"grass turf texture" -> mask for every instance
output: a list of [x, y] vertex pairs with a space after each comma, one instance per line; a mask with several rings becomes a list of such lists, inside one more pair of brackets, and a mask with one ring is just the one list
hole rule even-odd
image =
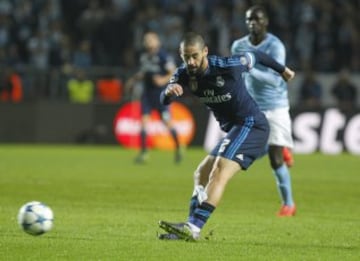
[[[151, 150], [149, 163], [143, 167], [132, 164], [136, 151], [122, 149], [118, 147], [0, 145], [0, 260], [360, 260], [360, 192], [359, 157], [345, 154], [336, 156], [314, 155], [296, 155], [296, 164], [292, 171], [293, 187], [299, 213], [293, 218], [279, 218], [274, 215], [280, 206], [274, 179], [269, 170], [267, 157], [259, 160], [244, 174], [236, 175], [230, 183], [221, 203], [203, 230], [202, 237], [214, 231], [210, 240], [203, 239], [197, 243], [181, 242], [166, 242], [158, 240], [156, 236], [158, 220], [185, 221], [188, 209], [188, 203], [192, 190], [192, 172], [205, 154], [203, 149], [187, 149], [183, 163], [175, 166], [172, 153]], [[34, 199], [47, 203], [55, 213], [55, 224], [53, 230], [41, 236], [33, 237], [21, 231], [17, 224], [16, 215], [21, 205]]]

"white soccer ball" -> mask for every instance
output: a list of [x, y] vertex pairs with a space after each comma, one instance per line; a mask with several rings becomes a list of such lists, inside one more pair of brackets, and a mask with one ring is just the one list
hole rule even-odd
[[20, 208], [18, 215], [18, 222], [22, 229], [27, 233], [33, 235], [40, 235], [45, 233], [51, 230], [53, 226], [54, 216], [52, 210], [46, 205], [40, 202], [36, 201], [32, 201], [27, 203]]

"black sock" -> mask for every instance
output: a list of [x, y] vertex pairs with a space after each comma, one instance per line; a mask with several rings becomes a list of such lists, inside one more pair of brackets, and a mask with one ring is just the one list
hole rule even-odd
[[188, 221], [192, 224], [200, 228], [201, 229], [205, 224], [209, 218], [216, 207], [206, 202], [203, 202], [194, 210], [193, 215], [189, 217]]
[[142, 129], [140, 133], [141, 151], [142, 153], [146, 152], [146, 131]]

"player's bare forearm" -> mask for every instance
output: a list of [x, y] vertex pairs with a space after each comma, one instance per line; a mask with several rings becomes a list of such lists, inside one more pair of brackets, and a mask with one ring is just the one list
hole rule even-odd
[[288, 82], [289, 81], [291, 81], [295, 76], [295, 72], [289, 68], [287, 67], [286, 66], [284, 72], [282, 72], [281, 76], [282, 76], [284, 80]]

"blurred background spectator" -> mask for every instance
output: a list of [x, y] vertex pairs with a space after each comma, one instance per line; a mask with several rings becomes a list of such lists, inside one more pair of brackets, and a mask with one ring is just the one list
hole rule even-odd
[[309, 68], [304, 71], [304, 73], [302, 81], [300, 85], [298, 106], [304, 109], [320, 109], [322, 105], [322, 87], [319, 81], [316, 77], [316, 73], [312, 70]]
[[136, 70], [137, 55], [141, 52], [142, 45], [141, 40], [144, 33], [149, 30], [159, 33], [165, 48], [171, 52], [174, 57], [178, 57], [178, 43], [185, 31], [194, 30], [204, 35], [212, 52], [221, 55], [228, 55], [231, 42], [246, 34], [243, 11], [253, 4], [263, 4], [272, 18], [268, 30], [280, 36], [287, 48], [287, 59], [290, 66], [300, 72], [310, 68], [317, 73], [336, 73], [346, 65], [352, 73], [360, 73], [360, 17], [358, 13], [360, 2], [356, 0], [336, 0], [332, 1], [312, 0], [226, 0], [186, 0], [182, 1], [168, 0], [71, 0], [0, 0], [0, 67], [13, 66], [22, 78], [24, 87], [24, 100], [45, 99], [64, 99], [65, 87], [69, 77], [68, 69], [74, 66], [83, 68], [91, 79], [95, 81], [106, 74], [112, 74], [123, 81]]
[[347, 112], [351, 112], [356, 108], [357, 92], [357, 88], [352, 82], [351, 83], [349, 70], [347, 68], [343, 68], [340, 72], [336, 81], [334, 85], [331, 90], [333, 95], [336, 100], [338, 106], [342, 111]]
[[23, 89], [22, 82], [20, 76], [13, 68], [9, 67], [7, 68], [6, 68], [4, 73], [2, 82], [0, 84], [0, 101], [5, 102], [21, 102], [23, 99]]
[[96, 86], [98, 95], [98, 99], [102, 102], [109, 103], [116, 103], [120, 102], [123, 96], [123, 85], [122, 81], [116, 78], [116, 76], [112, 75], [109, 74], [98, 80]]
[[83, 68], [76, 68], [74, 74], [74, 78], [70, 79], [67, 84], [69, 99], [70, 102], [75, 103], [89, 103], [93, 101], [95, 88], [94, 90], [94, 84], [91, 80], [87, 78], [86, 74]]

